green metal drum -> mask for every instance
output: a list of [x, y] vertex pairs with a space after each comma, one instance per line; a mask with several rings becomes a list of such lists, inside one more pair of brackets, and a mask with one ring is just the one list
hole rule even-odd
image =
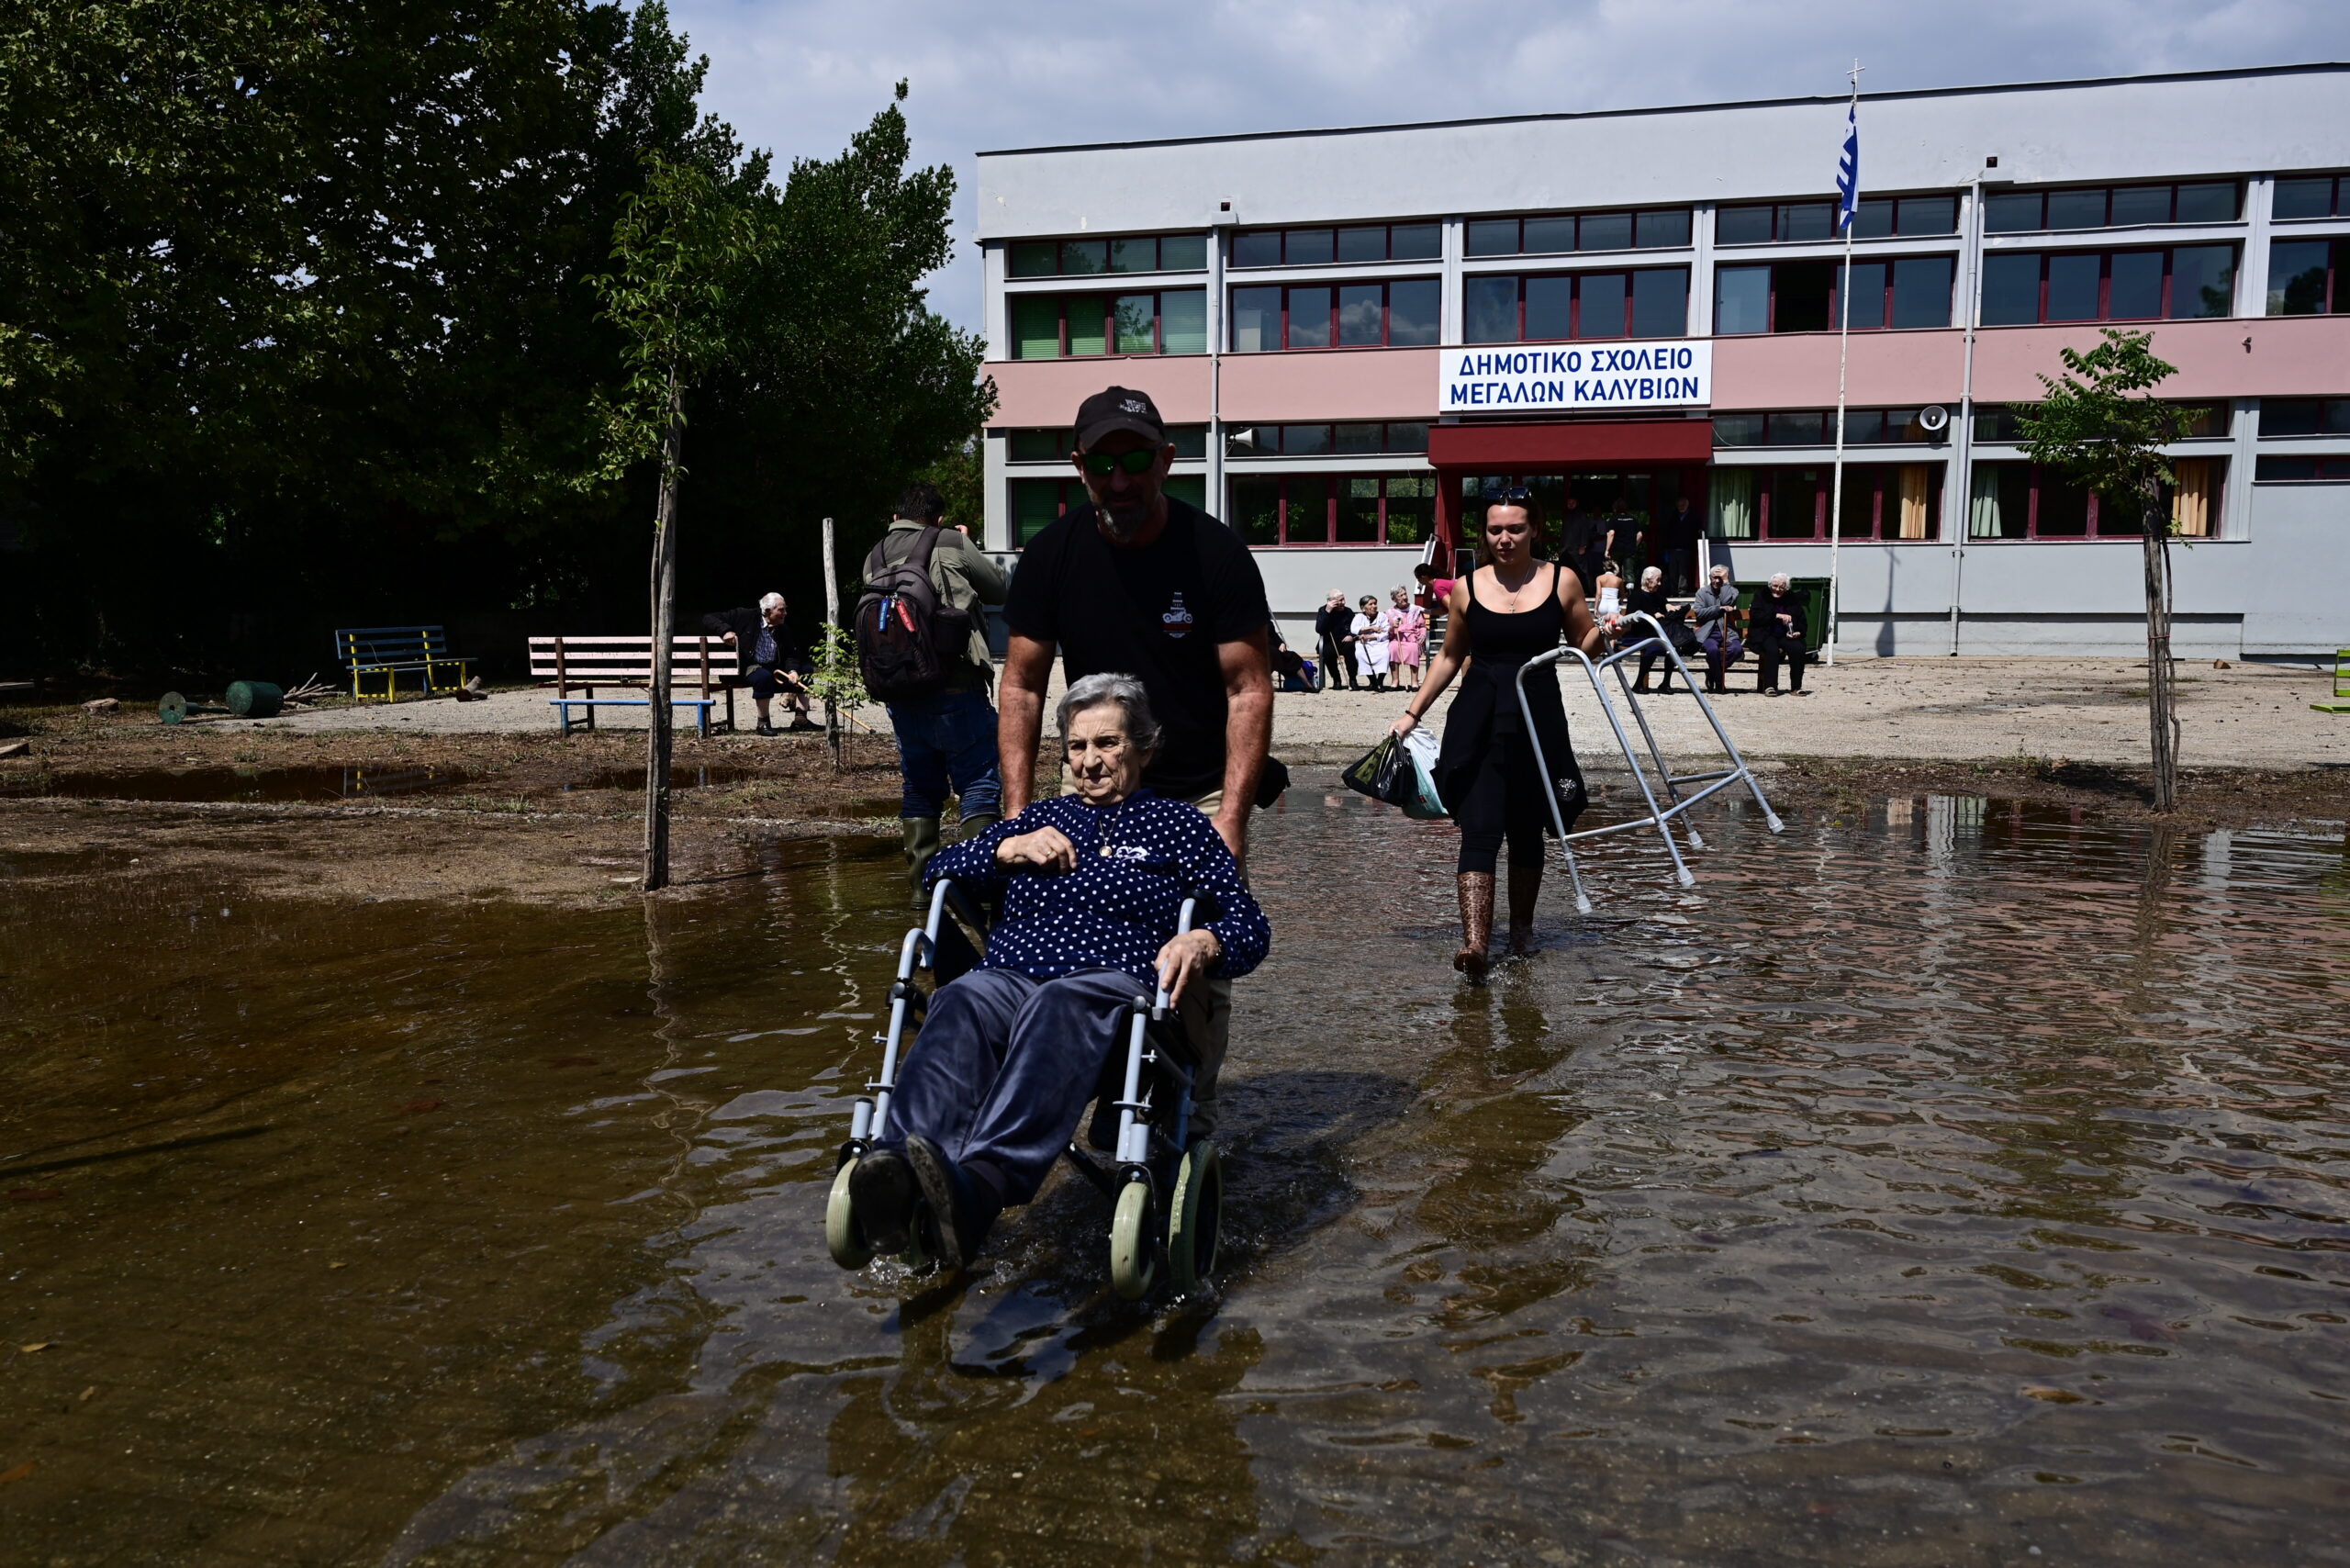
[[227, 689], [225, 701], [229, 713], [241, 718], [264, 719], [275, 716], [282, 711], [284, 692], [279, 686], [261, 681], [241, 680], [231, 683]]
[[167, 691], [159, 700], [157, 711], [159, 719], [163, 724], [179, 724], [186, 720], [189, 711], [189, 703], [184, 695], [175, 691]]

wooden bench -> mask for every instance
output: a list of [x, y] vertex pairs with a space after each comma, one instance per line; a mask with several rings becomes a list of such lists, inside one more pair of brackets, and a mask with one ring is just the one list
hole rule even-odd
[[381, 675], [386, 678], [386, 700], [397, 700], [397, 677], [399, 672], [423, 672], [426, 691], [441, 689], [436, 671], [453, 667], [457, 671], [456, 685], [464, 685], [468, 660], [451, 652], [443, 627], [435, 625], [342, 629], [334, 632], [337, 657], [350, 672], [354, 696], [365, 696], [361, 684], [367, 676]]
[[[595, 728], [595, 710], [601, 706], [649, 707], [650, 696], [598, 696], [598, 687], [642, 692], [650, 685], [653, 639], [647, 634], [629, 636], [555, 636], [529, 638], [530, 664], [533, 679], [558, 690], [549, 705], [556, 709], [562, 733]], [[675, 635], [671, 661], [671, 705], [698, 708], [698, 733], [706, 738], [713, 729], [711, 708], [722, 704], [725, 712], [716, 727], [731, 733], [734, 728], [733, 694], [738, 686], [736, 652], [719, 636]], [[572, 709], [584, 709], [585, 718], [574, 719]]]

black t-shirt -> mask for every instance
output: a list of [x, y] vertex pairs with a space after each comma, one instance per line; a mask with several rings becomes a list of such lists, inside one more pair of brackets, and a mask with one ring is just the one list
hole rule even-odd
[[1562, 558], [1570, 562], [1596, 564], [1601, 558], [1606, 531], [1603, 522], [1591, 513], [1576, 510], [1566, 514], [1561, 521], [1561, 543]]
[[1685, 549], [1693, 546], [1704, 532], [1704, 521], [1702, 515], [1693, 510], [1686, 513], [1677, 512], [1666, 521], [1664, 532], [1669, 549]]
[[1161, 794], [1190, 799], [1221, 787], [1225, 770], [1227, 703], [1216, 644], [1247, 639], [1266, 626], [1270, 615], [1259, 568], [1245, 544], [1218, 520], [1170, 496], [1165, 530], [1147, 547], [1114, 547], [1100, 533], [1091, 504], [1077, 506], [1039, 533], [1025, 548], [1008, 591], [1002, 613], [1012, 633], [1058, 645], [1069, 681], [1104, 672], [1131, 674], [1142, 680], [1162, 731], [1160, 748], [1144, 780]]

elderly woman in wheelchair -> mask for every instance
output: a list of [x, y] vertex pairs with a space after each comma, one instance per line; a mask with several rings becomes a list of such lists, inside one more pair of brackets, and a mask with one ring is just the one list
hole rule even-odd
[[[1047, 800], [937, 854], [925, 879], [1002, 904], [977, 966], [937, 989], [894, 1085], [895, 1043], [908, 1008], [923, 1005], [910, 977], [919, 954], [940, 951], [944, 890], [934, 898], [931, 925], [908, 936], [881, 1079], [861, 1109], [835, 1184], [827, 1236], [836, 1260], [856, 1268], [873, 1253], [935, 1254], [956, 1268], [971, 1262], [1002, 1209], [1030, 1202], [1062, 1153], [1113, 1197], [1113, 1272], [1122, 1294], [1147, 1291], [1162, 1245], [1186, 1287], [1213, 1261], [1220, 1179], [1212, 1145], [1186, 1137], [1191, 1085], [1176, 1003], [1205, 975], [1244, 976], [1266, 957], [1271, 931], [1228, 849], [1202, 812], [1140, 785], [1159, 734], [1140, 681], [1125, 675], [1091, 675], [1071, 685], [1058, 717], [1074, 793]], [[1070, 1142], [1096, 1087], [1120, 1117], [1114, 1165], [1104, 1171]], [[1192, 911], [1213, 903], [1213, 918], [1192, 926]]]

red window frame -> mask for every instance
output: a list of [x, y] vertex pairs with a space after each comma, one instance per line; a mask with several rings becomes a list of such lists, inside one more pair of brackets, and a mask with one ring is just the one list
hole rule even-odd
[[[1841, 539], [1856, 542], [1877, 542], [1913, 545], [1939, 543], [1949, 465], [1947, 460], [1920, 464], [1885, 463], [1846, 464], [1845, 472], [1848, 487], [1857, 478], [1868, 479], [1869, 511], [1865, 530], [1856, 529], [1851, 511], [1842, 520]], [[1756, 475], [1754, 543], [1828, 543], [1832, 512], [1833, 465], [1740, 465], [1740, 469]], [[1780, 476], [1806, 472], [1816, 475], [1811, 495], [1812, 514], [1807, 533], [1774, 533], [1774, 503]], [[1898, 533], [1898, 472], [1912, 465], [1930, 468], [1927, 512], [1929, 532], [1921, 539], [1902, 539]]]
[[[2044, 540], [2076, 543], [2135, 542], [2143, 537], [2135, 513], [2126, 509], [2121, 512], [2125, 521], [2113, 532], [2103, 530], [2103, 498], [2093, 488], [2086, 492], [2083, 532], [2045, 533], [2042, 532], [2042, 496], [2044, 488], [2077, 488], [2042, 464], [2019, 462], [1978, 462], [1975, 470], [2025, 468], [2029, 470], [2026, 529], [2022, 535], [1997, 537], [2009, 543]], [[2207, 459], [2216, 465], [2209, 534], [2197, 539], [2222, 537], [2221, 501], [2225, 495], [2226, 457]], [[2171, 487], [2165, 486], [2163, 496], [2165, 508], [2173, 502]], [[1970, 535], [1970, 543], [1993, 543], [1994, 539], [1975, 540]], [[1967, 525], [1971, 529], [1971, 499]]]
[[[2224, 244], [2234, 254], [2229, 274], [2232, 286], [2242, 278], [2243, 252], [2241, 244], [2233, 241], [2210, 241], [2184, 246], [2125, 246], [2109, 249], [2075, 248], [1994, 252], [2006, 255], [2030, 254], [2039, 259], [2035, 317], [2031, 323], [1998, 323], [2003, 325], [2079, 325], [2106, 321], [2148, 321], [2226, 319], [2211, 317], [2181, 317], [2173, 315], [2176, 252], [2180, 249], [2204, 249]], [[2158, 254], [2163, 258], [2160, 304], [2156, 315], [2116, 317], [2111, 314], [2112, 262], [2117, 255]], [[2048, 315], [2051, 262], [2059, 257], [2070, 258], [2089, 255], [2098, 258], [2098, 315], [2053, 320]]]
[[[1237, 332], [1237, 318], [1230, 307], [1230, 296], [1245, 289], [1278, 288], [1281, 292], [1281, 344], [1277, 350], [1242, 350], [1234, 345], [1225, 353], [1313, 352], [1342, 348], [1352, 349], [1393, 346], [1392, 287], [1400, 283], [1435, 283], [1441, 291], [1441, 279], [1429, 277], [1349, 279], [1339, 277], [1323, 281], [1237, 285], [1227, 291], [1227, 337]], [[1341, 297], [1346, 288], [1378, 287], [1381, 292], [1380, 338], [1377, 343], [1344, 343], [1339, 341], [1343, 310]], [[1301, 289], [1328, 290], [1331, 301], [1327, 324], [1328, 341], [1323, 344], [1297, 345], [1292, 344], [1292, 295]]]
[[[1500, 276], [1510, 276], [1515, 284], [1516, 336], [1500, 342], [1617, 342], [1634, 340], [1636, 285], [1632, 280], [1639, 274], [1677, 273], [1684, 274], [1684, 331], [1685, 335], [1691, 268], [1684, 264], [1653, 267], [1593, 268], [1571, 271], [1516, 274], [1472, 274], [1470, 279], [1479, 280]], [[1527, 285], [1533, 280], [1567, 277], [1572, 281], [1568, 336], [1557, 338], [1527, 335]], [[1622, 331], [1609, 334], [1586, 334], [1583, 332], [1583, 280], [1596, 275], [1624, 278]]]
[[[1276, 532], [1272, 541], [1253, 538], [1248, 533], [1242, 508], [1227, 497], [1226, 515], [1253, 548], [1361, 548], [1388, 546], [1390, 485], [1402, 478], [1429, 485], [1427, 527], [1433, 532], [1436, 476], [1433, 471], [1367, 474], [1333, 471], [1328, 473], [1233, 474], [1228, 482], [1235, 486], [1273, 484], [1279, 487]], [[1360, 479], [1378, 482], [1378, 537], [1369, 540], [1337, 538], [1337, 509], [1344, 498], [1339, 487]], [[1320, 534], [1313, 537], [1311, 526], [1297, 525], [1299, 536], [1293, 534], [1292, 506], [1306, 510], [1306, 503], [1292, 501], [1292, 486], [1322, 487]], [[1413, 546], [1425, 543], [1425, 539], [1402, 543]]]

